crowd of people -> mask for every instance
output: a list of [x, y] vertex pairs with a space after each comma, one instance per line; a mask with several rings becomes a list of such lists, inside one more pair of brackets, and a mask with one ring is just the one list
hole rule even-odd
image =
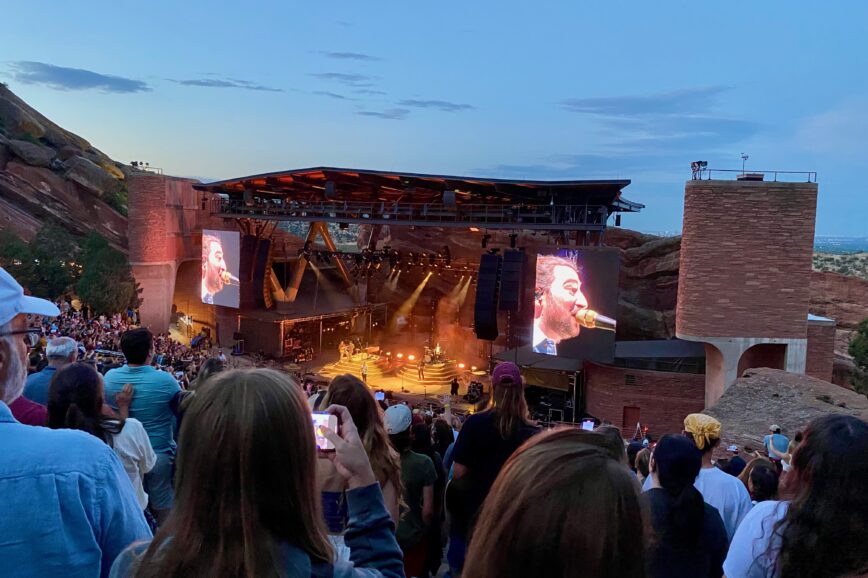
[[[588, 577], [843, 577], [868, 573], [868, 423], [850, 415], [835, 414], [811, 420], [792, 443], [773, 425], [762, 456], [721, 447], [722, 423], [704, 413], [685, 416], [683, 431], [626, 444], [618, 427], [544, 429], [529, 418], [520, 368], [504, 362], [493, 370], [491, 406], [459, 422], [449, 410], [438, 417], [397, 402], [389, 406], [353, 375], [338, 376], [312, 397], [286, 373], [264, 368], [229, 370], [218, 357], [205, 360], [195, 381], [183, 388], [174, 375], [156, 367], [159, 339], [143, 328], [100, 321], [101, 331], [118, 332], [116, 344], [126, 362], [101, 374], [93, 363], [80, 362], [78, 343], [89, 331], [61, 334], [66, 319], [55, 304], [28, 296], [5, 270], [0, 269], [0, 540], [0, 573], [21, 576], [258, 576], [417, 577], [441, 575], [491, 578], [539, 576]], [[14, 416], [13, 407], [21, 399], [46, 408], [46, 427], [35, 427]], [[44, 344], [48, 366], [28, 376], [28, 354], [58, 319], [56, 335]], [[338, 426], [313, 428], [312, 410], [335, 416]]]

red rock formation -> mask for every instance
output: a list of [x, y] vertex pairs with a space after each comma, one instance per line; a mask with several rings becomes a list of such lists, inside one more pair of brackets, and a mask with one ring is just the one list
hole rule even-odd
[[4, 85], [0, 84], [0, 230], [8, 230], [26, 240], [31, 240], [45, 220], [54, 219], [74, 234], [83, 236], [92, 230], [99, 232], [116, 248], [127, 251], [126, 217], [113, 206], [121, 208], [123, 203], [124, 177], [120, 165], [93, 147], [84, 139], [61, 128], [27, 105]]

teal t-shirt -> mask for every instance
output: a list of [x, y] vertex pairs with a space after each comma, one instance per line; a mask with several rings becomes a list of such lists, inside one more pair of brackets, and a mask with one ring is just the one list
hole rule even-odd
[[417, 453], [407, 449], [401, 455], [402, 479], [404, 490], [403, 500], [408, 510], [403, 512], [397, 527], [397, 538], [400, 545], [405, 548], [418, 544], [425, 534], [425, 527], [422, 514], [423, 506], [423, 491], [425, 486], [433, 486], [437, 479], [437, 475], [433, 462], [428, 456]]
[[122, 390], [125, 384], [129, 383], [133, 385], [134, 393], [128, 416], [138, 420], [142, 423], [147, 433], [154, 451], [158, 453], [174, 453], [176, 446], [173, 434], [175, 418], [170, 405], [173, 399], [181, 390], [179, 384], [171, 374], [157, 370], [151, 366], [130, 367], [126, 365], [107, 372], [104, 380], [105, 398], [107, 403], [116, 409], [115, 395]]

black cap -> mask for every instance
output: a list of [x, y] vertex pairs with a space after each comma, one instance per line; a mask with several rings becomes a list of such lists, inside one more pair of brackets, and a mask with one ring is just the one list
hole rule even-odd
[[680, 491], [685, 487], [693, 484], [701, 468], [702, 462], [702, 453], [688, 437], [679, 435], [665, 435], [657, 444], [653, 456], [660, 485], [665, 489], [676, 492]]

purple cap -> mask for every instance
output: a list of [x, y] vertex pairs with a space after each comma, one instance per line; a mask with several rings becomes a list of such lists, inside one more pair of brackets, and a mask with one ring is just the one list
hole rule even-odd
[[513, 363], [509, 362], [504, 362], [496, 366], [492, 374], [492, 384], [496, 386], [499, 385], [508, 385], [503, 383], [505, 379], [512, 384], [519, 386], [522, 386], [523, 382], [519, 367]]

